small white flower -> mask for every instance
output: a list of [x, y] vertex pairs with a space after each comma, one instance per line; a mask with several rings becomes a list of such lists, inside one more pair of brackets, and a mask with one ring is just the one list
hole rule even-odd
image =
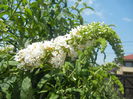
[[77, 27], [72, 29], [70, 32], [70, 34], [74, 36], [81, 37], [80, 33], [79, 35], [79, 31], [80, 31], [86, 27], [86, 26], [79, 25], [81, 26], [77, 26]]
[[57, 51], [52, 52], [52, 56], [53, 55], [51, 59], [49, 61], [55, 68], [59, 68], [58, 67], [63, 65], [65, 61], [66, 55], [66, 53], [64, 51], [60, 50], [59, 52]]
[[54, 44], [52, 40], [50, 41], [44, 41], [43, 45], [45, 50], [46, 49], [47, 49], [55, 47], [54, 46]]
[[75, 59], [78, 55], [78, 54], [74, 47], [72, 45], [69, 49], [70, 52], [68, 54], [69, 58], [70, 56], [72, 60], [76, 60]]
[[42, 42], [36, 42], [38, 43], [34, 43], [26, 47], [28, 48], [21, 50], [16, 54], [15, 59], [17, 61], [19, 61], [26, 65], [28, 64], [30, 66], [34, 66], [39, 64], [40, 62], [41, 64], [41, 59], [45, 56], [45, 52], [44, 45]]

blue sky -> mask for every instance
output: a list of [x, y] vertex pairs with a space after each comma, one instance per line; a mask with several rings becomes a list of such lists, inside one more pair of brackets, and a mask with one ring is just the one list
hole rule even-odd
[[[94, 11], [92, 11], [88, 9], [85, 11], [84, 11], [82, 15], [84, 16], [85, 22], [87, 24], [94, 21], [96, 22], [98, 21], [103, 22], [107, 24], [113, 24], [117, 26], [113, 28], [117, 33], [120, 37], [123, 43], [124, 51], [125, 51], [125, 55], [132, 54], [133, 54], [133, 0], [83, 0], [87, 3], [93, 8], [96, 10]], [[106, 62], [108, 62], [112, 61], [115, 55], [114, 54], [110, 47], [108, 47], [106, 51], [107, 53], [107, 57]], [[101, 61], [101, 59], [102, 55], [99, 55], [99, 61]], [[76, 0], [70, 0], [73, 1], [78, 1]]]

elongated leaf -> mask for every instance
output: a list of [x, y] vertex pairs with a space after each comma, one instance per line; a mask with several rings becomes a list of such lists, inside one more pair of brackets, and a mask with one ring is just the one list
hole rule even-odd
[[59, 95], [52, 93], [49, 99], [58, 99]]
[[33, 92], [31, 83], [31, 79], [28, 77], [26, 77], [23, 81], [22, 83], [20, 96], [21, 98], [22, 99], [33, 99]]
[[25, 10], [28, 14], [32, 16], [32, 12], [29, 8], [25, 8]]

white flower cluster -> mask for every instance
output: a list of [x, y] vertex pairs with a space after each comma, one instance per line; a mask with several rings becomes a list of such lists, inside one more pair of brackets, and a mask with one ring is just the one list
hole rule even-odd
[[32, 43], [34, 44], [30, 45], [25, 49], [20, 50], [16, 55], [15, 58], [15, 60], [21, 62], [23, 66], [24, 65], [33, 66], [39, 65], [41, 61], [40, 60], [44, 57], [46, 53], [44, 48], [45, 48], [44, 44], [42, 42], [38, 42], [36, 43]]
[[[75, 48], [72, 43], [68, 42], [74, 38], [72, 37], [81, 37], [81, 35], [79, 33], [80, 30], [85, 28], [85, 26], [78, 26], [78, 27], [71, 30], [70, 33], [71, 34], [67, 34], [63, 36], [58, 36], [57, 38], [50, 40], [52, 41], [47, 41], [34, 43], [28, 46], [27, 47], [27, 48], [21, 50], [16, 54], [15, 59], [15, 60], [19, 62], [23, 65], [30, 66], [38, 66], [43, 63], [46, 63], [42, 60], [46, 57], [48, 50], [53, 49], [51, 50], [51, 54], [52, 56], [48, 59], [47, 63], [48, 62], [53, 65], [53, 66], [57, 68], [58, 67], [64, 64], [66, 57], [70, 57], [71, 59], [75, 59], [77, 56], [77, 50], [76, 52]], [[85, 48], [86, 44], [84, 45], [78, 45], [76, 49], [83, 50], [81, 49]], [[88, 46], [88, 43], [87, 44]]]

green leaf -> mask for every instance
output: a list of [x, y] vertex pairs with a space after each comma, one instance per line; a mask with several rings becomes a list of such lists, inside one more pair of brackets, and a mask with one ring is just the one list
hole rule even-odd
[[94, 8], [93, 8], [89, 6], [85, 3], [83, 3], [84, 7], [87, 8], [88, 8], [94, 11]]
[[48, 74], [47, 74], [39, 81], [37, 86], [40, 88], [42, 88], [44, 84], [48, 81], [48, 78], [49, 80], [51, 76]]
[[25, 10], [28, 14], [32, 16], [32, 12], [29, 8], [25, 8]]
[[7, 9], [8, 7], [8, 5], [0, 4], [0, 9], [4, 9], [2, 8]]
[[11, 99], [11, 93], [8, 91], [10, 86], [8, 85], [10, 84], [5, 83], [4, 82], [2, 87], [1, 87], [3, 92], [6, 94], [6, 99]]
[[52, 93], [49, 99], [58, 99], [59, 95], [58, 95], [54, 93]]
[[16, 61], [8, 61], [8, 64], [12, 66], [14, 66], [18, 65], [18, 62]]
[[22, 3], [25, 4], [27, 3], [27, 0], [22, 0]]
[[47, 90], [41, 90], [41, 91], [37, 93], [45, 93], [49, 91]]
[[24, 79], [22, 83], [20, 96], [21, 98], [22, 99], [33, 99], [33, 92], [32, 88], [31, 79], [29, 77], [27, 77], [25, 78]]
[[100, 47], [101, 52], [102, 54], [107, 46], [107, 41], [105, 39], [101, 38], [98, 39], [101, 44], [101, 49]]

